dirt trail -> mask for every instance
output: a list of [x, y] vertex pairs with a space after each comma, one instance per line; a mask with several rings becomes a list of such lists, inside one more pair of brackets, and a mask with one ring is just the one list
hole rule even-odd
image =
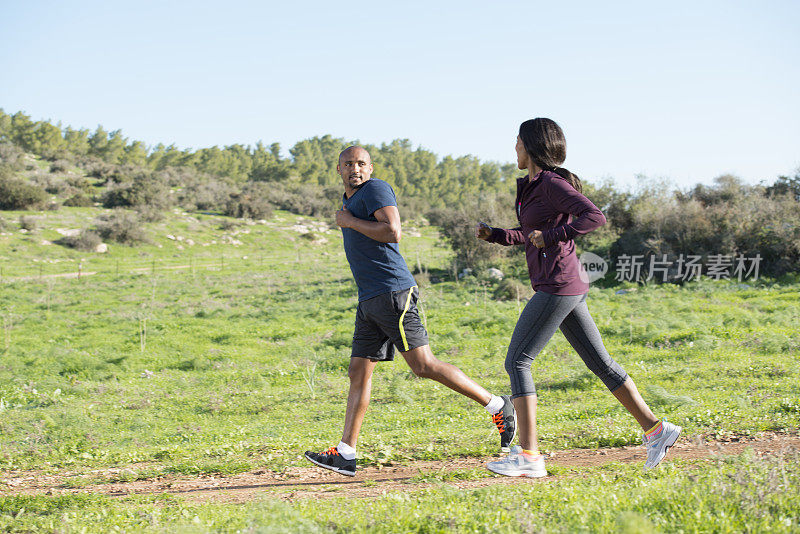
[[[346, 477], [315, 467], [292, 467], [281, 473], [257, 471], [230, 476], [167, 476], [131, 482], [100, 482], [104, 479], [119, 479], [122, 474], [135, 472], [136, 466], [119, 469], [108, 469], [75, 475], [47, 475], [35, 472], [0, 472], [0, 496], [17, 495], [58, 495], [82, 493], [92, 493], [120, 496], [143, 494], [168, 493], [195, 501], [244, 502], [265, 497], [288, 500], [342, 496], [353, 498], [376, 497], [390, 492], [417, 490], [443, 483], [463, 489], [500, 485], [530, 483], [552, 480], [558, 476], [535, 480], [500, 477], [486, 471], [484, 477], [471, 473], [463, 480], [458, 479], [458, 472], [481, 468], [494, 457], [481, 458], [459, 458], [443, 461], [418, 461], [396, 466], [359, 468], [355, 477]], [[758, 455], [800, 449], [800, 435], [765, 434], [755, 439], [742, 438], [737, 441], [705, 442], [683, 438], [670, 450], [667, 459], [699, 459], [722, 455], [738, 454], [751, 447]], [[645, 454], [643, 447], [628, 446], [595, 450], [579, 449], [555, 451], [547, 460], [549, 466], [586, 467], [616, 462], [643, 463]]]

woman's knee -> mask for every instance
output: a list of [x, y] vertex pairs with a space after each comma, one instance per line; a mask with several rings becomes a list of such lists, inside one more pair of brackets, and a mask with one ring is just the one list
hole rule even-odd
[[530, 359], [526, 358], [524, 354], [510, 351], [507, 355], [504, 365], [508, 375], [512, 377], [521, 372], [530, 371], [531, 363]]

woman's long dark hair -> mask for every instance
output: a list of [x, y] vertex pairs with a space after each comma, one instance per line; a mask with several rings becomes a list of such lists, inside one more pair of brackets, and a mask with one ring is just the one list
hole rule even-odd
[[519, 135], [528, 154], [533, 162], [541, 169], [554, 172], [569, 182], [578, 192], [582, 192], [582, 183], [578, 176], [559, 166], [566, 160], [566, 141], [563, 131], [555, 121], [545, 118], [535, 118], [521, 123], [519, 130]]

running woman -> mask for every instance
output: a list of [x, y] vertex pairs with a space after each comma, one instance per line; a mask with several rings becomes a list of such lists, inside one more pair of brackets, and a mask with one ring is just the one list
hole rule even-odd
[[373, 169], [369, 153], [362, 147], [351, 145], [340, 154], [337, 168], [344, 185], [343, 208], [336, 212], [336, 224], [342, 228], [345, 253], [358, 288], [358, 302], [349, 371], [350, 384], [342, 439], [339, 444], [319, 453], [305, 451], [305, 458], [317, 465], [344, 475], [354, 476], [356, 468], [356, 446], [360, 430], [370, 399], [372, 374], [377, 362], [393, 361], [395, 346], [416, 376], [432, 379], [481, 404], [490, 414], [500, 434], [501, 448], [507, 451], [515, 433], [514, 407], [508, 396], [501, 397], [491, 394], [468, 377], [458, 368], [435, 358], [430, 348], [427, 333], [419, 317], [416, 306], [419, 290], [399, 250], [398, 244], [401, 238], [401, 223], [394, 192], [387, 182], [371, 177]]
[[542, 117], [522, 122], [516, 143], [518, 169], [528, 170], [528, 175], [517, 180], [516, 209], [519, 227], [512, 229], [493, 228], [479, 222], [476, 232], [477, 238], [507, 246], [524, 244], [531, 283], [535, 292], [520, 316], [511, 339], [504, 366], [511, 380], [512, 400], [516, 410], [519, 442], [504, 459], [487, 464], [488, 469], [501, 475], [536, 477], [546, 476], [544, 457], [539, 453], [536, 421], [537, 397], [531, 374], [531, 363], [559, 328], [590, 370], [596, 374], [617, 399], [633, 416], [644, 431], [643, 440], [647, 449], [646, 470], [658, 465], [680, 434], [682, 428], [663, 420], [657, 419], [639, 393], [634, 382], [605, 349], [598, 330], [587, 308], [586, 299], [589, 285], [581, 276], [573, 239], [605, 224], [606, 220], [601, 211], [581, 193], [582, 187], [578, 177], [560, 166], [566, 158], [566, 142], [562, 129], [553, 121]]

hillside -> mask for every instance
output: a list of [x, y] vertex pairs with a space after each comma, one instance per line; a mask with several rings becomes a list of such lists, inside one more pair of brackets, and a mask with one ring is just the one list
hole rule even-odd
[[[5, 528], [70, 528], [148, 530], [185, 522], [221, 529], [234, 527], [348, 529], [374, 511], [389, 528], [398, 510], [404, 527], [428, 529], [443, 525], [512, 525], [515, 514], [487, 517], [485, 501], [510, 498], [518, 505], [532, 497], [533, 486], [482, 486], [481, 460], [497, 452], [497, 437], [484, 411], [438, 385], [412, 377], [402, 360], [381, 366], [375, 374], [373, 399], [359, 448], [359, 463], [377, 477], [386, 466], [471, 459], [453, 471], [420, 472], [416, 490], [388, 485], [367, 503], [336, 496], [322, 509], [305, 503], [253, 505], [194, 503], [183, 495], [113, 497], [73, 494], [71, 489], [124, 482], [195, 484], [221, 477], [234, 485], [237, 477], [279, 480], [297, 472], [310, 473], [301, 456], [304, 450], [325, 448], [338, 439], [348, 384], [346, 374], [355, 305], [355, 288], [341, 249], [340, 234], [326, 221], [275, 210], [266, 220], [240, 220], [215, 214], [169, 209], [159, 221], [139, 223], [145, 240], [134, 247], [109, 241], [107, 253], [86, 252], [55, 244], [63, 231], [91, 227], [108, 210], [95, 206], [3, 213], [0, 361], [0, 524]], [[726, 281], [643, 287], [634, 293], [593, 287], [589, 304], [609, 350], [632, 374], [657, 412], [681, 423], [688, 441], [743, 440], [792, 435], [800, 425], [797, 314], [798, 286], [764, 280], [748, 288]], [[647, 507], [647, 524], [674, 525], [673, 508], [659, 503], [668, 487], [679, 504], [701, 476], [703, 491], [722, 496], [703, 505], [701, 517], [685, 516], [676, 523], [689, 530], [713, 520], [721, 528], [737, 529], [757, 512], [770, 529], [796, 514], [796, 482], [762, 502], [755, 497], [781, 464], [795, 478], [797, 456], [733, 457], [727, 460], [680, 459], [655, 475], [640, 476], [638, 466], [560, 467], [558, 451], [637, 445], [639, 430], [558, 334], [536, 361], [535, 371], [540, 400], [540, 437], [555, 477], [547, 495], [593, 511], [588, 516], [558, 515], [551, 529], [573, 529], [590, 520], [613, 529], [619, 513]], [[502, 364], [508, 340], [524, 299], [497, 300], [501, 283], [481, 273], [456, 280], [451, 273], [452, 252], [440, 242], [437, 228], [406, 223], [402, 251], [412, 267], [421, 266], [422, 310], [436, 355], [457, 365], [494, 392], [509, 388]], [[588, 505], [569, 496], [589, 491], [608, 502], [608, 478], [623, 479], [617, 506]], [[13, 489], [28, 476], [60, 495], [25, 495]], [[511, 257], [505, 269], [507, 278], [525, 280], [523, 259]], [[731, 511], [729, 493], [752, 496], [753, 509]], [[464, 494], [444, 486], [451, 480], [476, 481]], [[325, 491], [339, 491], [338, 481], [323, 479]], [[534, 518], [544, 518], [549, 512], [533, 507]], [[743, 480], [728, 488], [728, 474]], [[20, 219], [38, 218], [24, 230]], [[81, 278], [53, 276], [81, 271]], [[621, 521], [642, 523], [639, 514]], [[348, 516], [335, 518], [344, 505]]]
[[[216, 213], [244, 219], [267, 219], [275, 209], [306, 216], [330, 218], [341, 202], [341, 180], [335, 171], [338, 152], [353, 141], [326, 135], [302, 140], [289, 149], [290, 157], [282, 157], [280, 146], [257, 143], [253, 146], [236, 145], [185, 150], [128, 139], [118, 130], [76, 130], [46, 121], [34, 121], [22, 112], [9, 115], [0, 110], [0, 218], [6, 211], [57, 209], [61, 206], [94, 206], [135, 210], [122, 220], [93, 225], [92, 232], [115, 236], [118, 240], [135, 242], [137, 221], [154, 222], [173, 209], [200, 214]], [[634, 189], [620, 189], [612, 182], [583, 176], [584, 192], [606, 215], [607, 225], [579, 240], [579, 246], [616, 264], [622, 257], [637, 256], [645, 263], [656, 260], [675, 264], [693, 255], [705, 262], [721, 257], [731, 260], [760, 257], [760, 275], [794, 281], [800, 269], [800, 173], [793, 176], [766, 177], [757, 185], [746, 184], [733, 175], [719, 175], [710, 186], [701, 184], [681, 191], [665, 180], [642, 177]], [[491, 264], [508, 264], [508, 253], [473, 241], [471, 234], [478, 219], [496, 226], [516, 225], [513, 208], [515, 181], [521, 174], [515, 165], [481, 161], [471, 156], [441, 157], [402, 139], [376, 146], [365, 143], [375, 165], [375, 176], [392, 184], [404, 219], [435, 222], [456, 253], [454, 268], [484, 268]], [[99, 243], [96, 236], [82, 234], [79, 245], [90, 250]], [[667, 280], [677, 283], [685, 282], [678, 268], [671, 269]], [[629, 281], [645, 283], [647, 275]]]

